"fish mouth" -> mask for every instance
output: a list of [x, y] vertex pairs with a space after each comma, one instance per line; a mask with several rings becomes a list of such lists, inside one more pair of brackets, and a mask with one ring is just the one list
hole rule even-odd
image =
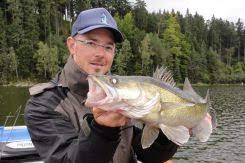
[[107, 104], [112, 102], [114, 98], [115, 94], [115, 91], [108, 85], [104, 82], [100, 80], [94, 75], [88, 75], [87, 79], [88, 81], [89, 87], [89, 91], [87, 94], [87, 98], [85, 104], [86, 106], [91, 107], [102, 106], [103, 104]]

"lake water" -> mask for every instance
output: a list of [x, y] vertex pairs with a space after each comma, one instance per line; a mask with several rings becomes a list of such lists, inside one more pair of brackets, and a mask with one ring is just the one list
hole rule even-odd
[[[11, 86], [7, 87], [0, 86], [0, 111], [1, 109], [0, 116], [0, 125], [3, 125], [6, 119], [6, 116], [11, 115], [13, 116], [18, 114], [15, 112], [17, 111], [20, 106], [21, 108], [21, 113], [16, 123], [16, 125], [22, 125], [24, 124], [23, 115], [26, 102], [29, 97], [28, 89], [24, 87], [15, 87]], [[7, 125], [13, 125], [14, 121], [15, 121], [15, 117], [11, 117], [7, 119]]]
[[[245, 161], [245, 86], [209, 86], [210, 91], [212, 104], [216, 111], [217, 120], [218, 124], [216, 131], [212, 135], [209, 140], [205, 143], [198, 142], [195, 138], [191, 138], [189, 142], [179, 149], [175, 155], [173, 160], [178, 163], [187, 162], [233, 162], [233, 163]], [[22, 106], [21, 113], [23, 114], [24, 108], [26, 101], [29, 97], [27, 90], [27, 88], [7, 87], [0, 87], [0, 125], [4, 124], [5, 116], [11, 112], [11, 115], [14, 115], [17, 109]], [[209, 87], [195, 87], [198, 93], [199, 93], [204, 97], [208, 88]], [[23, 116], [24, 115], [20, 115], [20, 117], [17, 122], [17, 125], [24, 125]], [[15, 118], [9, 118], [7, 124], [11, 126], [14, 122]]]

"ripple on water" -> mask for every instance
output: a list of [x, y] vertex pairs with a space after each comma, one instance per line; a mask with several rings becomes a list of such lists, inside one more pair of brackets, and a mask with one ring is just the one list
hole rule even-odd
[[[217, 121], [218, 125], [216, 129], [208, 141], [209, 142], [203, 143], [200, 142], [196, 139], [191, 137], [190, 141], [178, 150], [174, 157], [174, 161], [178, 163], [187, 162], [230, 162], [235, 163], [244, 162], [245, 158], [245, 95], [245, 87], [239, 86], [216, 86], [211, 88], [210, 92], [211, 94], [211, 99], [213, 108], [215, 108]], [[208, 87], [198, 87], [196, 91], [204, 95]]]

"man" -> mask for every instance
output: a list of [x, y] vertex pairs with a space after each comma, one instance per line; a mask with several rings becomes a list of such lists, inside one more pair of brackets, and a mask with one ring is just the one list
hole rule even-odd
[[88, 90], [88, 83], [86, 79], [87, 74], [106, 74], [110, 70], [115, 53], [115, 43], [123, 41], [122, 33], [117, 29], [116, 22], [107, 10], [103, 8], [96, 8], [81, 12], [73, 24], [71, 36], [67, 40], [67, 46], [70, 52], [70, 56], [63, 70], [53, 80], [48, 83], [40, 84], [30, 88], [31, 97], [26, 106], [25, 117], [26, 124], [33, 142], [40, 156], [47, 162], [55, 162], [59, 163], [64, 162], [99, 163], [106, 163], [110, 162], [119, 163], [124, 163], [135, 162], [137, 155], [137, 159], [147, 163], [162, 162], [171, 158], [177, 149], [177, 145], [170, 141], [161, 133], [154, 144], [150, 148], [143, 150], [140, 143], [141, 135], [141, 130], [133, 126], [127, 118], [118, 113], [110, 112], [106, 112], [98, 108], [86, 108], [84, 104]]

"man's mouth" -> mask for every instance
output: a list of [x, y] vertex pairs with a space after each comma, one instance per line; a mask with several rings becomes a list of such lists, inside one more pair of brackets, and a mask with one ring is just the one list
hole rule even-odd
[[104, 66], [104, 64], [102, 63], [94, 62], [89, 63], [93, 66], [100, 67]]

